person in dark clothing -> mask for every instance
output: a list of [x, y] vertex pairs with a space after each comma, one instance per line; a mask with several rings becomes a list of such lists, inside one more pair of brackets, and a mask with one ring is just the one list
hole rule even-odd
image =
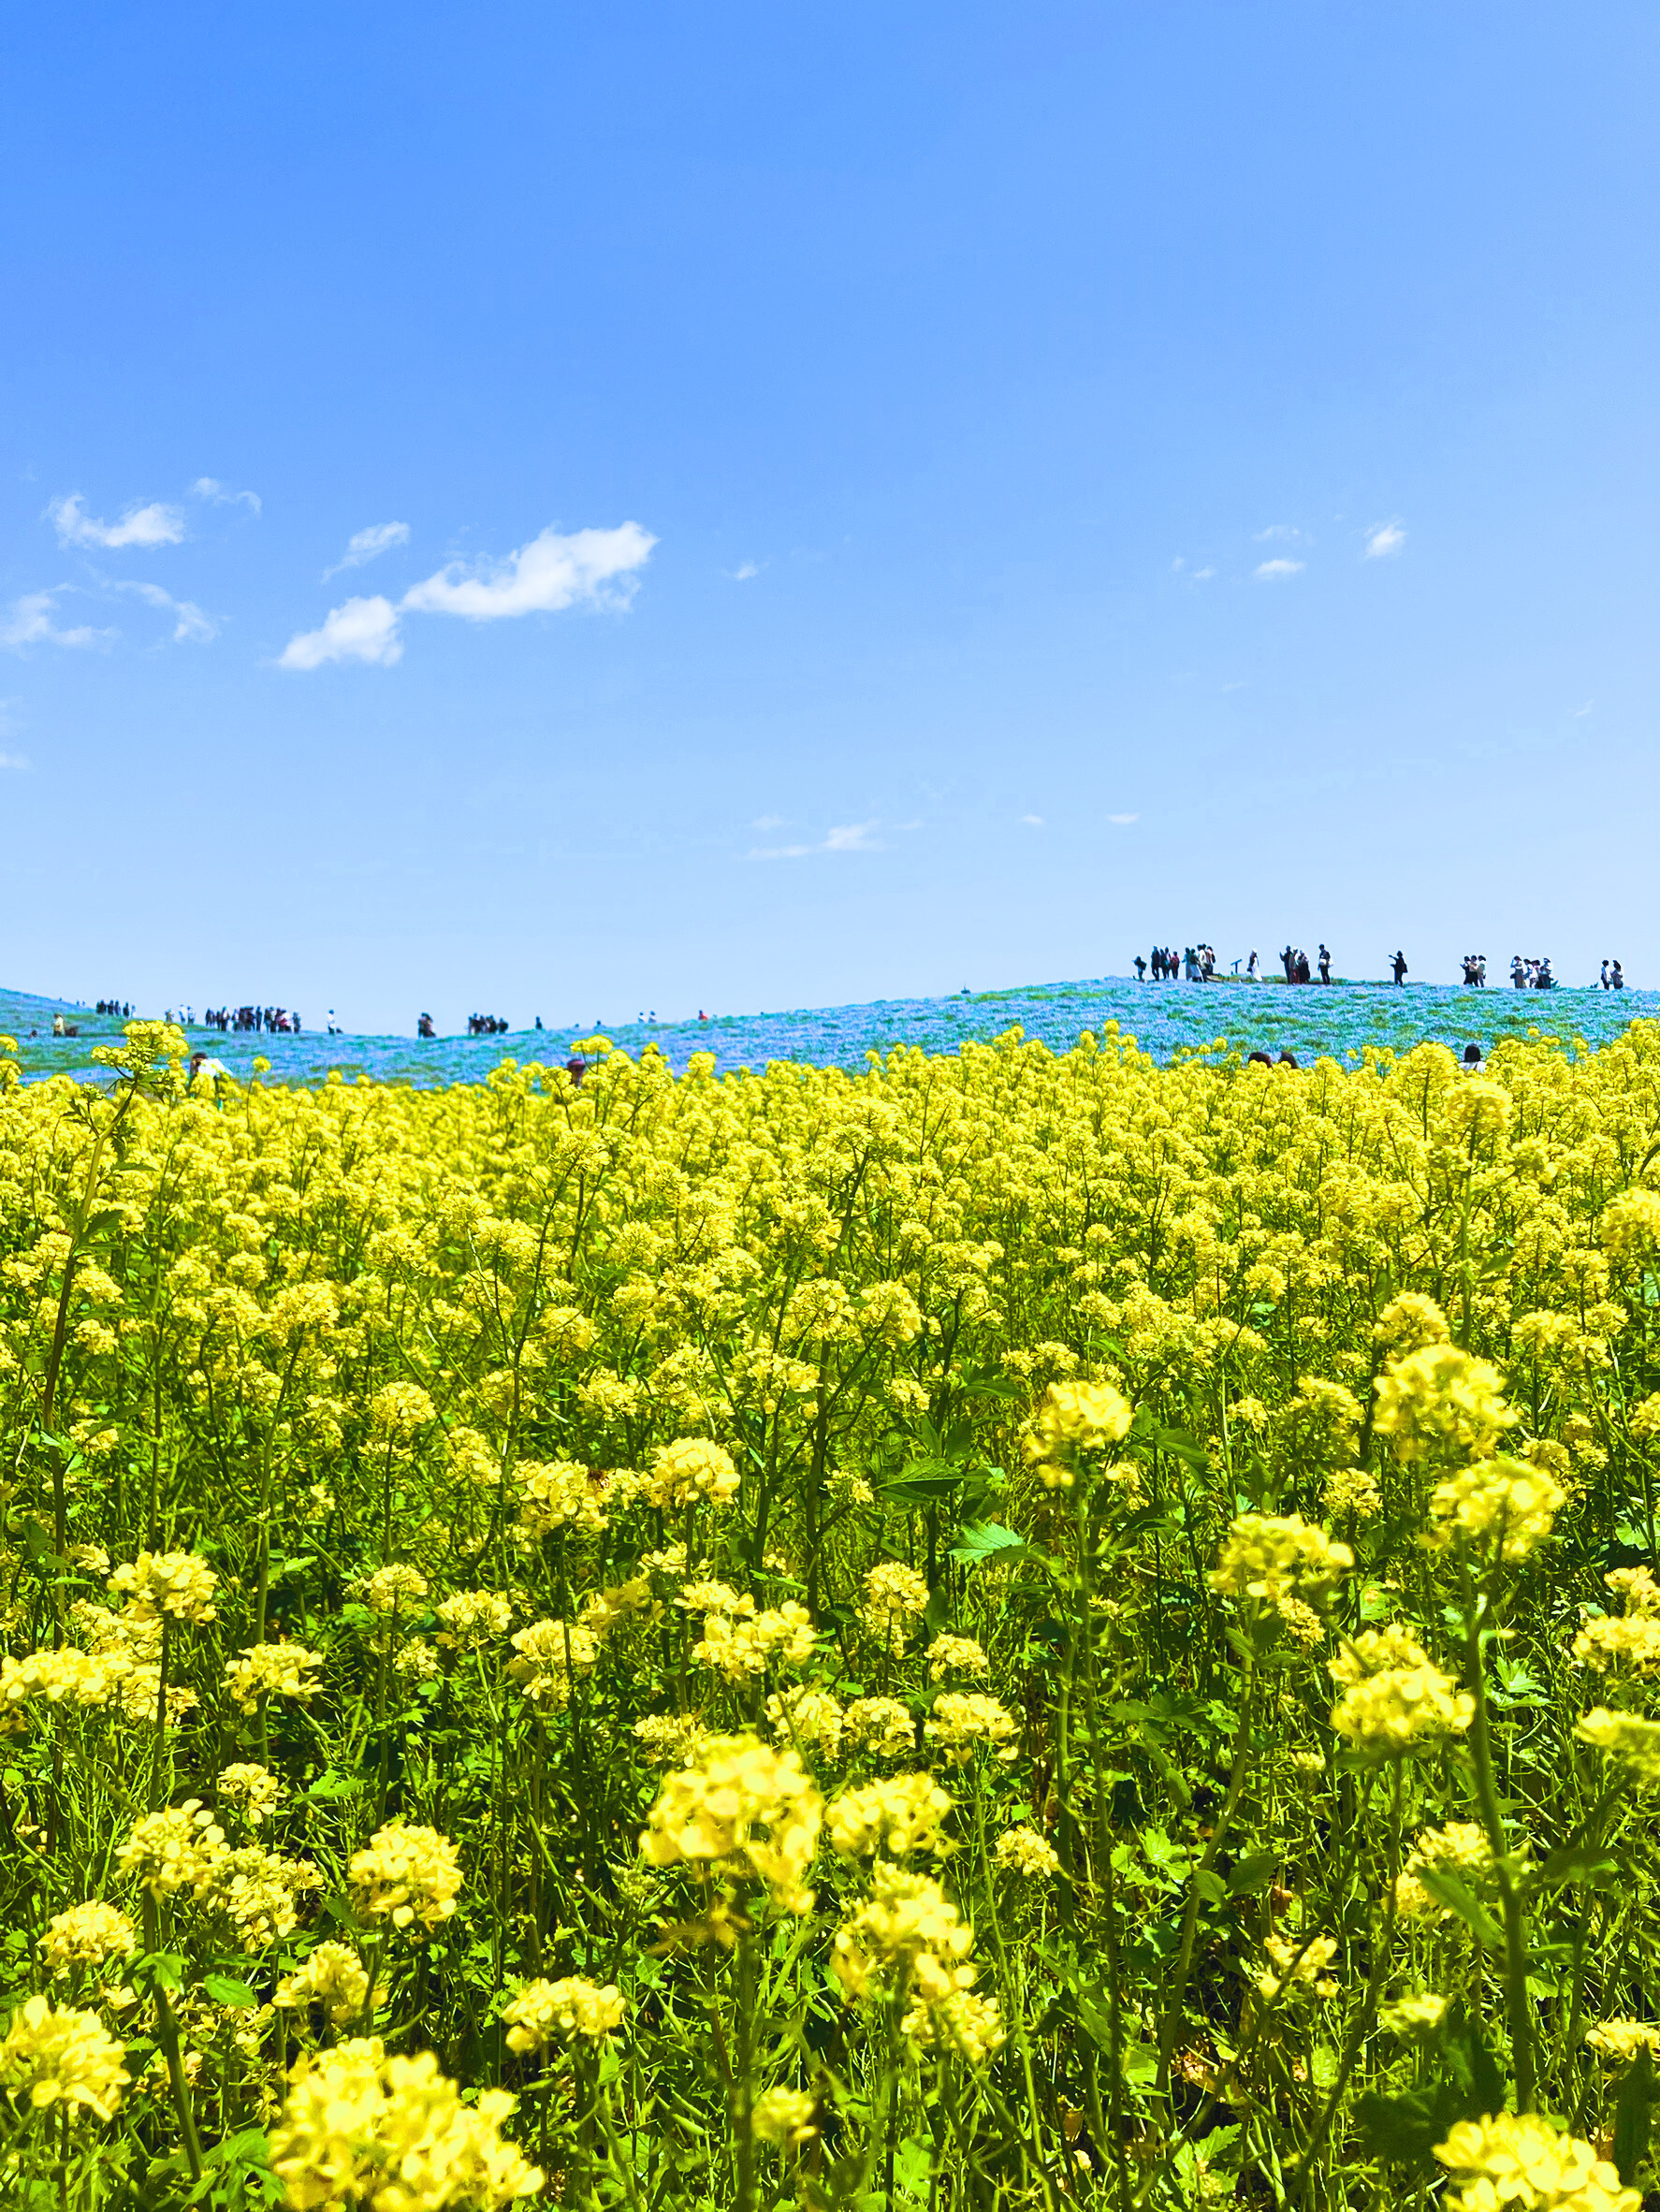
[[1318, 948], [1318, 967], [1321, 984], [1329, 985], [1332, 982], [1331, 968], [1332, 957], [1328, 947], [1322, 941]]
[[1395, 987], [1403, 986], [1405, 977], [1407, 971], [1407, 964], [1402, 952], [1398, 949], [1391, 961]]

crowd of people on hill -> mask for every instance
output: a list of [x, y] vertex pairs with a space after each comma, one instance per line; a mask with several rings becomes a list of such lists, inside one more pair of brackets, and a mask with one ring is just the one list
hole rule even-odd
[[96, 1001], [95, 1011], [98, 1014], [123, 1019], [131, 1019], [133, 1011], [131, 1004], [113, 999]]
[[[302, 1023], [299, 1012], [278, 1007], [244, 1005], [234, 1009], [223, 1008], [206, 1010], [202, 1018], [203, 1026], [215, 1027], [224, 1032], [267, 1032], [272, 1034], [302, 1034]], [[181, 1017], [186, 1026], [191, 1026], [190, 1009], [185, 1008]]]
[[[1138, 981], [1180, 981], [1207, 982], [1216, 980], [1218, 972], [1214, 948], [1204, 944], [1187, 947], [1179, 958], [1171, 947], [1154, 946], [1150, 960], [1138, 953], [1132, 960]], [[1332, 953], [1322, 942], [1314, 960], [1302, 949], [1288, 943], [1279, 956], [1289, 985], [1307, 985], [1317, 980], [1323, 984], [1332, 983]], [[1510, 981], [1513, 988], [1551, 989], [1559, 984], [1549, 957], [1528, 958], [1516, 954], [1510, 964]], [[1467, 953], [1462, 956], [1463, 982], [1466, 988], [1486, 988], [1488, 980], [1486, 954]], [[1261, 982], [1261, 968], [1255, 949], [1230, 963], [1235, 979]], [[1604, 959], [1598, 980], [1601, 989], [1622, 990], [1627, 987], [1620, 961]], [[1409, 966], [1399, 948], [1387, 958], [1394, 985], [1404, 986]]]
[[496, 1015], [474, 1013], [468, 1015], [467, 1033], [470, 1037], [504, 1034], [508, 1032], [510, 1025], [506, 1018]]
[[[1201, 945], [1186, 947], [1179, 959], [1173, 948], [1154, 946], [1151, 956], [1151, 972], [1155, 982], [1183, 980], [1197, 982], [1214, 981], [1216, 973], [1216, 954], [1213, 946]], [[1138, 954], [1135, 963], [1138, 980], [1144, 980], [1149, 963]]]

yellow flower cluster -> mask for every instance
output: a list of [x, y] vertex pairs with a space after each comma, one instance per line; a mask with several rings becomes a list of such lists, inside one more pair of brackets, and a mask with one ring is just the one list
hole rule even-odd
[[1016, 1719], [996, 1699], [981, 1694], [945, 1692], [937, 1696], [925, 1728], [925, 1738], [943, 1750], [955, 1766], [968, 1766], [981, 1748], [990, 1750], [1006, 1762], [1016, 1757]]
[[1641, 2191], [1622, 2185], [1616, 2169], [1588, 2144], [1569, 2134], [1559, 2132], [1538, 2116], [1504, 2113], [1456, 2124], [1434, 2153], [1449, 2170], [1454, 2184], [1444, 2200], [1456, 2212], [1640, 2212]]
[[221, 1770], [218, 1779], [219, 1797], [237, 1807], [250, 1826], [257, 1826], [276, 1810], [284, 1794], [284, 1784], [265, 1768], [255, 1763], [241, 1762], [230, 1765]]
[[1214, 1590], [1235, 1598], [1249, 1597], [1277, 1612], [1297, 1636], [1312, 1642], [1320, 1630], [1314, 1608], [1327, 1603], [1337, 1582], [1354, 1566], [1353, 1550], [1295, 1516], [1273, 1516], [1252, 1513], [1235, 1518], [1209, 1579]]
[[843, 1793], [830, 1801], [825, 1815], [826, 1832], [835, 1850], [846, 1858], [871, 1857], [881, 1854], [898, 1861], [920, 1852], [938, 1853], [951, 1849], [940, 1825], [953, 1810], [953, 1799], [926, 1772], [898, 1774]]
[[1026, 1825], [1016, 1825], [1000, 1835], [995, 1847], [994, 1857], [997, 1864], [1026, 1879], [1049, 1879], [1059, 1871], [1061, 1861], [1052, 1846], [1035, 1830]]
[[[752, 1598], [727, 1594], [706, 1614], [703, 1637], [692, 1649], [694, 1661], [718, 1671], [732, 1683], [762, 1678], [774, 1665], [803, 1666], [812, 1657], [815, 1641], [812, 1621], [804, 1607], [791, 1600], [779, 1608], [757, 1611]], [[682, 1604], [692, 1597], [690, 1590], [683, 1594]]]
[[1548, 1473], [1507, 1459], [1483, 1461], [1457, 1471], [1435, 1485], [1430, 1498], [1433, 1540], [1444, 1543], [1459, 1537], [1509, 1564], [1527, 1559], [1550, 1535], [1554, 1519], [1565, 1502], [1566, 1492]]
[[477, 1650], [505, 1635], [512, 1622], [512, 1607], [506, 1599], [492, 1591], [459, 1592], [442, 1601], [435, 1609], [442, 1625], [435, 1640], [441, 1645], [455, 1650]]
[[1629, 1769], [1635, 1778], [1645, 1784], [1660, 1782], [1660, 1723], [1599, 1707], [1583, 1715], [1575, 1732], [1582, 1739]]
[[[1124, 1439], [1131, 1419], [1130, 1407], [1120, 1391], [1111, 1384], [1060, 1380], [1049, 1384], [1025, 1440], [1024, 1451], [1047, 1490], [1072, 1488], [1079, 1461]], [[1119, 1471], [1119, 1479], [1133, 1483], [1137, 1476], [1131, 1466]]]
[[432, 1931], [454, 1914], [462, 1879], [456, 1846], [431, 1826], [394, 1821], [380, 1826], [365, 1848], [353, 1855], [348, 1874], [354, 1900], [359, 1912], [388, 1918], [394, 1927], [404, 1931]]
[[1628, 2065], [1645, 2049], [1653, 2059], [1660, 2059], [1660, 2025], [1626, 2018], [1612, 2018], [1594, 2025], [1586, 2032], [1585, 2041], [1601, 2057], [1618, 2066]]
[[322, 2057], [302, 2056], [290, 2074], [287, 2101], [270, 2137], [271, 2165], [295, 2212], [322, 2212], [325, 2207], [359, 2204], [369, 2212], [451, 2212], [452, 2206], [494, 2212], [540, 2190], [544, 2177], [500, 2132], [516, 2101], [505, 2091], [489, 2088], [466, 2104], [430, 2051], [412, 2057], [388, 2056], [377, 2038], [344, 2041]]
[[95, 2012], [53, 2007], [43, 1995], [28, 1998], [14, 2015], [0, 2046], [0, 2084], [23, 2094], [34, 2108], [60, 2105], [72, 2114], [87, 2111], [105, 2122], [112, 2118], [130, 2077], [124, 2063], [124, 2045], [111, 2036]]
[[1405, 1631], [1396, 1623], [1381, 1630], [1365, 1630], [1346, 1643], [1329, 1669], [1345, 1691], [1331, 1715], [1333, 1730], [1373, 1757], [1392, 1757], [1468, 1729], [1476, 1712], [1473, 1694], [1457, 1688]]
[[546, 1463], [529, 1463], [519, 1465], [516, 1477], [518, 1497], [517, 1528], [522, 1540], [532, 1543], [567, 1529], [589, 1535], [603, 1533], [607, 1524], [604, 1489], [591, 1481], [588, 1468], [582, 1463], [564, 1461]]
[[199, 1800], [188, 1799], [178, 1806], [139, 1816], [116, 1856], [117, 1870], [159, 1899], [187, 1889], [196, 1890], [206, 1885], [227, 1850], [224, 1832]]
[[141, 1550], [134, 1563], [117, 1567], [110, 1579], [110, 1589], [127, 1595], [133, 1615], [139, 1621], [166, 1620], [193, 1624], [208, 1623], [215, 1618], [214, 1596], [218, 1579], [205, 1560], [189, 1552], [156, 1553]]
[[865, 1577], [866, 1596], [860, 1615], [869, 1636], [888, 1645], [896, 1657], [903, 1655], [911, 1623], [921, 1619], [927, 1608], [929, 1593], [925, 1579], [914, 1569], [899, 1562], [888, 1561], [872, 1567]]
[[1500, 1373], [1492, 1363], [1446, 1342], [1433, 1342], [1393, 1361], [1376, 1383], [1376, 1432], [1390, 1438], [1398, 1456], [1406, 1463], [1438, 1459], [1464, 1459], [1488, 1453], [1512, 1416], [1504, 1403]]
[[640, 1839], [641, 1856], [659, 1868], [685, 1863], [740, 1879], [759, 1880], [779, 1909], [799, 1915], [811, 1910], [812, 1893], [803, 1882], [816, 1849], [823, 1817], [821, 1795], [793, 1750], [775, 1751], [751, 1736], [706, 1738], [692, 1752], [693, 1764], [666, 1775]]
[[130, 1954], [137, 1944], [134, 1923], [117, 1908], [99, 1900], [89, 1900], [54, 1914], [48, 1925], [45, 1945], [47, 1962], [55, 1974], [76, 1966], [97, 1966], [111, 1958]]
[[929, 1645], [927, 1654], [929, 1681], [938, 1683], [953, 1673], [983, 1676], [989, 1673], [989, 1661], [982, 1644], [975, 1638], [947, 1633], [937, 1636]]
[[1479, 1891], [1490, 1885], [1493, 1865], [1492, 1847], [1485, 1829], [1476, 1823], [1451, 1822], [1438, 1829], [1426, 1829], [1419, 1836], [1396, 1882], [1396, 1909], [1403, 1918], [1448, 1920], [1451, 1909], [1443, 1907], [1424, 1885], [1420, 1877], [1426, 1869], [1444, 1869], [1454, 1872]]
[[510, 1641], [517, 1656], [509, 1663], [508, 1672], [532, 1705], [561, 1710], [569, 1703], [575, 1678], [590, 1673], [598, 1663], [600, 1649], [597, 1637], [582, 1624], [546, 1619], [514, 1634]]
[[1274, 1968], [1256, 1976], [1257, 1993], [1266, 2001], [1277, 2001], [1289, 1987], [1308, 1987], [1318, 1996], [1326, 2000], [1337, 1995], [1338, 1984], [1324, 1972], [1336, 1953], [1336, 1940], [1323, 1935], [1299, 1941], [1271, 1933], [1263, 1939], [1263, 1947]]
[[300, 1968], [279, 1983], [273, 2001], [283, 2009], [303, 2009], [314, 2003], [322, 2008], [331, 2025], [342, 2026], [362, 2017], [368, 2004], [370, 1992], [369, 1977], [355, 1951], [341, 1943], [326, 1941], [316, 1944]]
[[650, 1504], [665, 1510], [681, 1510], [702, 1500], [723, 1506], [736, 1495], [740, 1478], [728, 1450], [706, 1439], [683, 1438], [657, 1449], [642, 1492]]
[[262, 1643], [249, 1648], [226, 1667], [226, 1681], [231, 1695], [247, 1714], [256, 1710], [260, 1698], [271, 1695], [309, 1700], [320, 1688], [319, 1674], [323, 1662], [321, 1655], [296, 1643]]
[[535, 2053], [552, 2040], [596, 2042], [610, 2034], [622, 2022], [625, 2007], [621, 1992], [615, 1985], [601, 1986], [582, 1977], [567, 1977], [555, 1981], [541, 1979], [530, 1983], [503, 2007], [502, 2017], [508, 2026], [508, 2047], [521, 2054]]

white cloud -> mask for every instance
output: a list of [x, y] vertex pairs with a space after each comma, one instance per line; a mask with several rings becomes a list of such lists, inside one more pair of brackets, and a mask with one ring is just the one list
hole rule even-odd
[[745, 560], [735, 570], [728, 573], [732, 580], [740, 582], [754, 579], [761, 572], [761, 566], [753, 560]]
[[1283, 524], [1274, 524], [1254, 533], [1255, 541], [1260, 543], [1278, 541], [1299, 541], [1303, 533], [1296, 527]]
[[115, 549], [131, 547], [146, 549], [180, 543], [184, 535], [183, 517], [178, 508], [158, 502], [130, 507], [115, 524], [107, 523], [87, 514], [82, 497], [78, 491], [50, 503], [47, 514], [56, 529], [60, 544]]
[[1384, 558], [1397, 554], [1404, 545], [1407, 532], [1398, 522], [1392, 521], [1376, 527], [1368, 534], [1363, 555], [1365, 559]]
[[400, 520], [366, 528], [355, 533], [349, 541], [345, 554], [339, 562], [324, 572], [323, 581], [342, 570], [361, 565], [395, 546], [407, 544], [411, 534], [409, 526]]
[[259, 495], [250, 490], [233, 490], [217, 479], [202, 475], [191, 487], [191, 495], [216, 504], [245, 504], [256, 517], [262, 513], [262, 503]]
[[1021, 823], [1027, 826], [1038, 827], [1043, 826], [1043, 818], [1035, 814], [1027, 813], [1018, 818]]
[[763, 833], [768, 832], [783, 827], [784, 818], [774, 815], [765, 815], [754, 820], [750, 825], [753, 830]]
[[1302, 572], [1305, 564], [1300, 560], [1280, 558], [1263, 561], [1253, 571], [1257, 579], [1270, 582], [1283, 580]]
[[193, 603], [175, 599], [163, 589], [148, 582], [127, 580], [116, 582], [114, 589], [137, 595], [150, 605], [173, 613], [177, 617], [172, 642], [209, 642], [218, 634], [218, 623]]
[[1111, 824], [1118, 826], [1127, 826], [1139, 822], [1139, 813], [1113, 813], [1106, 818]]
[[0, 629], [0, 646], [16, 648], [43, 642], [69, 648], [98, 648], [105, 646], [117, 634], [114, 631], [99, 630], [83, 624], [61, 629], [54, 620], [56, 590], [49, 589], [24, 595], [12, 602], [7, 621]]
[[1206, 566], [1193, 573], [1193, 580], [1198, 581], [1209, 580], [1215, 577], [1217, 572], [1213, 566]]
[[501, 562], [482, 562], [470, 574], [462, 563], [453, 562], [410, 590], [400, 604], [403, 610], [448, 614], [481, 622], [537, 612], [555, 612], [583, 602], [597, 605], [623, 606], [638, 582], [632, 573], [643, 566], [658, 540], [632, 520], [611, 530], [586, 530], [563, 535], [551, 528]]
[[1583, 719], [1591, 714], [1594, 705], [1594, 700], [1589, 700], [1580, 707], [1571, 711], [1571, 719]]
[[556, 612], [580, 603], [620, 610], [628, 605], [638, 580], [632, 573], [643, 565], [658, 540], [632, 520], [611, 530], [589, 530], [562, 535], [551, 528], [501, 562], [481, 562], [472, 571], [454, 561], [408, 591], [395, 608], [385, 597], [355, 598], [329, 613], [318, 630], [293, 637], [278, 663], [288, 669], [312, 670], [328, 661], [356, 659], [388, 666], [402, 655], [398, 618], [408, 611], [446, 614], [475, 621], [490, 621], [535, 612]]
[[1177, 556], [1172, 561], [1172, 573], [1179, 573], [1185, 568], [1185, 557]]
[[873, 821], [865, 823], [838, 825], [830, 828], [823, 841], [817, 844], [799, 843], [777, 847], [752, 849], [748, 857], [760, 860], [794, 859], [823, 852], [877, 852], [885, 849], [874, 836], [878, 823]]
[[0, 771], [11, 770], [20, 771], [26, 771], [30, 764], [26, 756], [0, 751]]
[[280, 657], [278, 665], [285, 669], [310, 671], [328, 662], [359, 661], [379, 665], [390, 665], [400, 660], [402, 650], [396, 608], [382, 595], [366, 598], [356, 596], [329, 613], [317, 630], [295, 635]]

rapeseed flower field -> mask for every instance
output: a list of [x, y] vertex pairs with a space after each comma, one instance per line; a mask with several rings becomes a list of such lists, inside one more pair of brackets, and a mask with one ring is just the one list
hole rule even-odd
[[1594, 1054], [1507, 1041], [1472, 1075], [1442, 1045], [1304, 1069], [1151, 1060], [1111, 1027], [1061, 1054], [1013, 1032], [945, 1057], [896, 1050], [858, 1074], [787, 1064], [728, 1078], [588, 1041], [588, 1076], [508, 1061], [473, 1087], [184, 1083], [184, 1036], [152, 1023], [97, 1048], [105, 1081], [22, 1083], [0, 1056], [0, 1384], [5, 1408], [0, 1782], [0, 2190], [8, 2207], [647, 2208], [1391, 2205], [1635, 2212], [1654, 2176], [1660, 1675], [1660, 1028], [1640, 1023]]

